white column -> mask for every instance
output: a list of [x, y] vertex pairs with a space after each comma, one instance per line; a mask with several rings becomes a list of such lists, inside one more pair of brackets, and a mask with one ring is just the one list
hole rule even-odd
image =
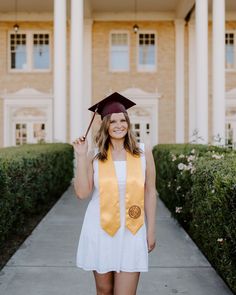
[[188, 42], [189, 54], [188, 58], [189, 62], [188, 70], [189, 82], [188, 92], [189, 102], [189, 142], [195, 141], [194, 134], [197, 128], [196, 123], [196, 74], [196, 47], [195, 24], [191, 22], [189, 22], [188, 27]]
[[198, 135], [198, 143], [208, 143], [208, 0], [196, 0], [196, 120]]
[[[84, 120], [85, 124], [85, 130], [89, 124], [91, 117], [92, 113], [87, 110], [92, 104], [92, 34], [93, 20], [91, 19], [86, 19], [84, 23], [84, 71], [83, 69], [84, 77], [84, 89], [83, 93], [85, 112]], [[91, 142], [91, 131], [90, 131], [87, 138], [89, 142], [90, 144]]]
[[213, 66], [212, 70], [213, 72], [213, 130], [214, 144], [221, 145], [225, 145], [225, 0], [213, 0], [213, 62], [212, 60]]
[[53, 137], [55, 142], [66, 142], [66, 0], [54, 0], [54, 132]]
[[76, 138], [82, 135], [85, 131], [84, 121], [84, 117], [85, 109], [83, 103], [84, 98], [83, 95], [83, 48], [84, 44], [83, 39], [83, 0], [71, 0], [71, 48], [70, 71], [70, 138], [71, 142]]
[[176, 143], [184, 143], [185, 126], [184, 121], [185, 123], [185, 111], [184, 107], [185, 103], [184, 98], [184, 84], [185, 86], [184, 79], [184, 36], [185, 24], [184, 20], [175, 20], [175, 43], [176, 47], [175, 52], [176, 50], [176, 84]]

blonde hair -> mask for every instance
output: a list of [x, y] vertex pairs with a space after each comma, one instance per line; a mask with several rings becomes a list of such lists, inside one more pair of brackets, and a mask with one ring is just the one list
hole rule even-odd
[[[97, 144], [98, 150], [98, 154], [94, 157], [97, 159], [103, 161], [107, 160], [107, 152], [110, 142], [111, 144], [109, 133], [108, 131], [109, 129], [111, 114], [109, 114], [103, 118], [101, 125], [95, 137], [95, 143]], [[135, 156], [139, 156], [143, 152], [142, 151], [138, 146], [138, 144], [135, 136], [132, 130], [131, 129], [131, 125], [129, 117], [127, 113], [124, 113], [124, 115], [128, 125], [127, 134], [125, 135], [124, 146], [125, 150], [129, 152], [133, 155]]]

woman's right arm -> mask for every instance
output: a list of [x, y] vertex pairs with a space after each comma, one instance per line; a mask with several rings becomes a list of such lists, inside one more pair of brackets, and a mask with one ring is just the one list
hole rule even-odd
[[88, 147], [87, 140], [84, 141], [80, 138], [73, 143], [74, 151], [75, 151], [76, 165], [76, 169], [74, 181], [74, 187], [77, 197], [81, 199], [84, 199], [89, 196], [93, 189], [93, 160], [94, 152], [92, 151], [88, 153]]

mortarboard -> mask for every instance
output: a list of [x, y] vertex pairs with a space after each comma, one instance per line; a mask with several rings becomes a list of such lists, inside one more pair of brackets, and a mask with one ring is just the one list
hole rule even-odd
[[126, 110], [135, 105], [136, 105], [134, 102], [128, 99], [117, 92], [113, 93], [102, 100], [95, 104], [87, 110], [89, 110], [95, 113], [94, 114], [84, 137], [85, 139], [87, 135], [94, 119], [96, 113], [100, 114], [102, 119], [106, 116], [106, 115], [114, 113], [127, 112]]

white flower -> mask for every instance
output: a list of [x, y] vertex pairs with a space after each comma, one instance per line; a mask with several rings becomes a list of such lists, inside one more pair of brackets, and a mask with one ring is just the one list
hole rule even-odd
[[184, 170], [186, 166], [185, 164], [181, 163], [178, 164], [178, 169], [180, 170]]
[[223, 238], [219, 238], [218, 237], [217, 242], [222, 243], [224, 239]]
[[175, 161], [176, 159], [176, 155], [172, 154], [171, 153], [172, 159], [172, 161]]
[[213, 188], [211, 192], [214, 194], [215, 192], [215, 190]]
[[192, 149], [191, 152], [193, 155], [195, 153], [195, 149]]
[[178, 186], [176, 189], [177, 191], [181, 189], [181, 186]]
[[190, 163], [186, 166], [185, 170], [191, 170], [193, 166], [192, 167], [192, 163]]
[[179, 154], [179, 158], [185, 158], [185, 155], [181, 154], [180, 156]]
[[175, 210], [176, 213], [181, 213], [182, 209], [182, 207], [176, 207]]
[[196, 168], [193, 166], [190, 171], [191, 175], [192, 174], [195, 172]]
[[223, 153], [222, 155], [213, 154], [212, 157], [212, 158], [216, 159], [220, 159], [224, 157]]
[[167, 186], [170, 188], [171, 186], [171, 181], [170, 183], [169, 181]]
[[194, 155], [190, 155], [187, 159], [188, 162], [192, 161], [196, 158], [195, 157]]

